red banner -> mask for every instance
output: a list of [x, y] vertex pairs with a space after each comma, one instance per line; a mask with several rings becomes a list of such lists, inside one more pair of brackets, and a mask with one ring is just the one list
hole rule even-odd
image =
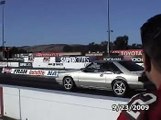
[[35, 53], [34, 56], [37, 57], [55, 57], [60, 56], [60, 53], [57, 53], [50, 52], [46, 53]]
[[143, 50], [141, 49], [137, 49], [135, 50], [114, 50], [110, 52], [113, 53], [118, 53], [119, 55], [126, 56], [142, 56], [142, 54]]

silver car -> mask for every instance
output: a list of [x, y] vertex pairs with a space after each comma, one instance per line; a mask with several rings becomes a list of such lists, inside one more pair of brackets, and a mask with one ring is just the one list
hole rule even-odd
[[96, 61], [91, 63], [84, 68], [78, 71], [68, 72], [64, 73], [60, 73], [56, 80], [59, 84], [63, 85], [63, 87], [67, 90], [71, 90], [75, 88], [76, 87], [90, 88], [108, 90], [112, 90], [115, 95], [120, 96], [124, 96], [126, 93], [128, 89], [144, 89], [144, 83], [140, 81], [141, 77], [141, 73], [143, 72], [143, 67], [140, 66], [131, 61]]

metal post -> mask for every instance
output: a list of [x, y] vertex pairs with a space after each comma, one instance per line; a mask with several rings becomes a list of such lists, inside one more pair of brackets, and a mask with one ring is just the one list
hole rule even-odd
[[2, 47], [4, 50], [5, 42], [5, 4], [2, 4]]
[[107, 50], [108, 58], [110, 55], [110, 31], [111, 33], [110, 26], [110, 5], [108, 4], [110, 4], [109, 0], [107, 2], [107, 11], [108, 17], [107, 15], [108, 19], [108, 32], [107, 30], [108, 34], [108, 39]]
[[0, 4], [2, 7], [2, 24], [1, 22], [2, 26], [2, 51], [3, 57], [4, 59], [4, 55], [5, 43], [5, 29], [4, 31], [5, 27], [5, 22], [4, 24], [5, 20], [5, 3], [6, 1], [5, 0], [1, 0], [0, 3]]

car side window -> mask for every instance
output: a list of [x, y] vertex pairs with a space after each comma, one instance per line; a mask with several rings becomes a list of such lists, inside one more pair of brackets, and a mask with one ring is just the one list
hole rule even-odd
[[99, 72], [100, 70], [100, 64], [96, 63], [93, 63], [89, 65], [85, 68], [85, 72]]
[[101, 67], [102, 71], [108, 71], [116, 73], [117, 72], [121, 73], [120, 69], [114, 64], [111, 62], [108, 62], [104, 63]]
[[108, 70], [109, 68], [107, 63], [103, 63], [100, 68], [102, 72], [106, 71], [110, 71]]
[[122, 72], [115, 64], [111, 62], [110, 65], [111, 72], [112, 71], [115, 73], [122, 73]]

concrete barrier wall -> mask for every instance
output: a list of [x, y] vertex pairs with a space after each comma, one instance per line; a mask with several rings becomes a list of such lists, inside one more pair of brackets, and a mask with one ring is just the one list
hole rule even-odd
[[3, 87], [0, 87], [0, 115], [3, 115]]
[[6, 116], [17, 119], [20, 119], [20, 102], [19, 97], [20, 99], [19, 94], [19, 90], [18, 88], [10, 87], [6, 87], [2, 86], [3, 88], [3, 107], [4, 105], [3, 110], [4, 112], [2, 113]]
[[4, 101], [4, 115], [14, 118], [24, 120], [77, 120], [108, 120], [106, 119], [112, 120], [116, 120], [119, 114], [119, 112], [112, 111], [111, 107], [113, 103], [114, 104], [125, 104], [127, 101], [127, 99], [120, 98], [114, 97], [110, 97], [98, 95], [93, 95], [77, 93], [66, 92], [60, 91], [37, 89], [26, 88], [20, 87], [5, 86], [3, 87]]

